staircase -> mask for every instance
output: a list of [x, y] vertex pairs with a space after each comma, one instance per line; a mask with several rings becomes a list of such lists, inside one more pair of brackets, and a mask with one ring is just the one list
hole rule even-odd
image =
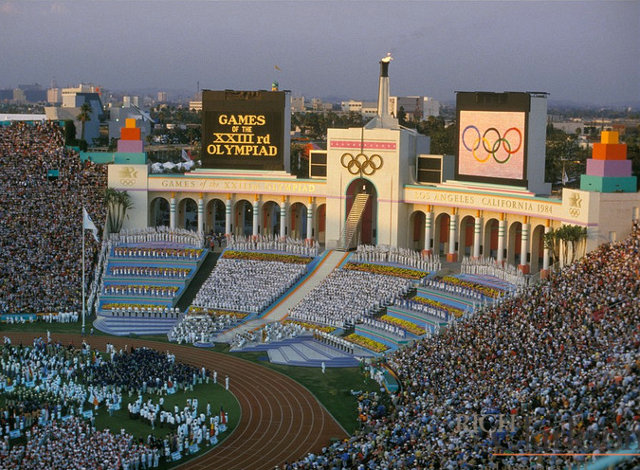
[[347, 217], [345, 226], [342, 234], [341, 241], [342, 250], [349, 251], [352, 247], [353, 240], [354, 236], [357, 231], [370, 194], [364, 193], [358, 193], [355, 197], [352, 207]]

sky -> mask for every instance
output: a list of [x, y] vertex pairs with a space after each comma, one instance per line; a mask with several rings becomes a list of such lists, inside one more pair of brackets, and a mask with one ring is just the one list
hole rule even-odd
[[394, 59], [389, 69], [391, 95], [428, 95], [442, 101], [454, 101], [456, 91], [540, 91], [550, 93], [550, 99], [600, 105], [636, 103], [640, 101], [640, 1], [373, 1], [275, 1], [73, 0], [50, 1], [0, 0], [0, 89], [35, 82], [48, 87], [54, 78], [60, 87], [90, 82], [112, 90], [156, 89], [161, 90], [182, 89], [195, 92], [197, 88], [242, 90], [269, 89], [273, 79], [295, 96], [375, 100], [377, 92], [378, 61], [390, 51]]

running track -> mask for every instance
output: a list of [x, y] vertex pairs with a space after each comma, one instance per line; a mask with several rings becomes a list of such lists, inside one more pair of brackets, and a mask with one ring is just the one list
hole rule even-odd
[[[144, 346], [173, 353], [182, 362], [217, 371], [219, 380], [228, 375], [230, 379], [230, 390], [239, 402], [242, 414], [239, 424], [229, 437], [205, 455], [189, 461], [177, 468], [182, 470], [193, 469], [254, 470], [271, 469], [286, 462], [301, 458], [309, 452], [317, 453], [333, 438], [344, 438], [348, 435], [307, 389], [291, 379], [270, 369], [229, 355], [196, 348], [137, 339], [106, 336], [84, 336], [85, 340], [93, 347], [103, 352], [108, 341], [118, 349], [126, 345], [135, 347]], [[31, 344], [35, 336], [44, 336], [40, 333], [27, 333], [5, 332], [11, 339], [13, 344]], [[77, 347], [81, 344], [83, 337], [76, 335], [51, 333], [52, 340], [66, 345], [71, 342]]]

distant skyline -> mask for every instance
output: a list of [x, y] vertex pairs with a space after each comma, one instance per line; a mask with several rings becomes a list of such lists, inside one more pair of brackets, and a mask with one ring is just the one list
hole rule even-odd
[[428, 95], [442, 101], [453, 101], [456, 91], [542, 91], [550, 93], [551, 100], [603, 105], [640, 102], [640, 1], [293, 1], [178, 1], [170, 0], [48, 1], [0, 0], [0, 88], [12, 88], [20, 84], [39, 83], [47, 88], [54, 79], [60, 87], [90, 82], [112, 90], [155, 88], [162, 90], [180, 89], [195, 92], [198, 81], [201, 89], [269, 89], [273, 79], [283, 88], [308, 98], [336, 96], [373, 101], [377, 95], [378, 60], [390, 51], [395, 59], [390, 68], [390, 90], [393, 95]]

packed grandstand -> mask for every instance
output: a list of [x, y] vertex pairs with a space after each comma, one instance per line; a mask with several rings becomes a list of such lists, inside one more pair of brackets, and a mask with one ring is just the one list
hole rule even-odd
[[[411, 266], [392, 275], [361, 267], [364, 262], [376, 264], [378, 254], [372, 247], [360, 249], [361, 263], [344, 264], [315, 289], [308, 292], [290, 313], [291, 324], [277, 323], [236, 335], [231, 342], [236, 346], [312, 334], [319, 338], [337, 331], [347, 333], [360, 324], [410, 341], [379, 356], [397, 374], [400, 390], [390, 393], [390, 407], [383, 406], [379, 395], [362, 394], [359, 398], [360, 431], [307, 456], [293, 455], [280, 466], [287, 469], [484, 468], [563, 468], [576, 463], [594, 462], [593, 455], [625, 449], [637, 452], [640, 433], [640, 301], [640, 228], [636, 221], [631, 236], [618, 243], [606, 244], [544, 281], [514, 293], [435, 276], [440, 264], [417, 257]], [[74, 349], [44, 338], [25, 348], [6, 339], [0, 349], [0, 468], [153, 468], [195, 445], [215, 442], [220, 418], [202, 403], [168, 409], [161, 402], [176, 391], [188, 396], [194, 385], [213, 381], [212, 371], [179, 363], [169, 354], [143, 349], [96, 352], [86, 345]], [[55, 312], [80, 311], [80, 243], [83, 205], [100, 225], [106, 218], [101, 193], [106, 184], [105, 167], [81, 162], [76, 153], [63, 147], [61, 132], [54, 124], [15, 125], [0, 128], [0, 147], [4, 167], [0, 200], [0, 314], [45, 313], [43, 320]], [[212, 343], [218, 333], [234, 329], [247, 318], [254, 318], [284, 295], [307, 273], [318, 248], [293, 255], [299, 262], [252, 254], [273, 246], [233, 244], [201, 286], [191, 306], [172, 327], [168, 338], [179, 343]], [[163, 440], [150, 436], [141, 442], [120, 429], [99, 430], [87, 410], [116, 410], [126, 400], [130, 417], [152, 426], [167, 426], [169, 432]], [[187, 272], [130, 263], [118, 274], [183, 278]], [[446, 322], [447, 328], [411, 332], [399, 318], [433, 318], [432, 323]], [[464, 299], [459, 309], [423, 297], [432, 288]], [[87, 235], [87, 258], [91, 264], [101, 248]], [[631, 456], [615, 468], [638, 468], [640, 458]], [[139, 278], [133, 287], [111, 287], [114, 291], [144, 289]], [[379, 315], [396, 309], [405, 316]], [[335, 346], [347, 339], [334, 335]], [[47, 171], [58, 170], [55, 179]]]

